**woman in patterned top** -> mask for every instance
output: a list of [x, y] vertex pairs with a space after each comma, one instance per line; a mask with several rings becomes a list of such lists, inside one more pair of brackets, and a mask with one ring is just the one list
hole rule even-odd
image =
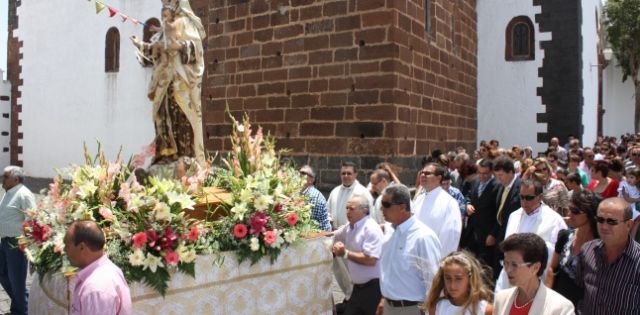
[[583, 244], [598, 237], [597, 225], [595, 218], [598, 204], [600, 200], [592, 191], [585, 190], [574, 193], [571, 199], [568, 215], [568, 224], [572, 229], [561, 230], [558, 234], [557, 242], [555, 246], [555, 250], [547, 274], [545, 284], [568, 299], [575, 305], [581, 298], [584, 291], [575, 284], [577, 256]]

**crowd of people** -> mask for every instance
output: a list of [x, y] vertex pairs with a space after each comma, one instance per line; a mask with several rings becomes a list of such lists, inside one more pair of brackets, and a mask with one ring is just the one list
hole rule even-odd
[[[416, 176], [415, 191], [400, 183], [393, 165], [382, 163], [370, 174], [368, 187], [359, 183], [357, 166], [350, 162], [343, 163], [340, 172], [341, 184], [334, 188], [326, 201], [322, 198], [315, 203], [314, 216], [319, 223], [334, 231], [334, 275], [346, 299], [336, 305], [336, 313], [356, 314], [640, 314], [640, 253], [637, 204], [640, 200], [640, 136], [628, 135], [619, 138], [599, 138], [593, 147], [582, 147], [578, 139], [570, 138], [564, 147], [553, 137], [546, 151], [535, 157], [530, 147], [501, 148], [498, 141], [481, 142], [479, 149], [471, 154], [462, 149], [446, 153], [437, 150], [423, 160], [423, 167]], [[310, 166], [303, 166], [301, 173], [307, 176], [309, 188], [314, 185], [315, 175]]]

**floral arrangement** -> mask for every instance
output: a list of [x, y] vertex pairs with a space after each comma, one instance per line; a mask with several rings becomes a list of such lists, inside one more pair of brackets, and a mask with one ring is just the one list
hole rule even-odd
[[[149, 177], [144, 185], [139, 184], [131, 165], [121, 163], [118, 157], [114, 163], [109, 163], [101, 152], [94, 158], [90, 157], [85, 146], [85, 165], [72, 167], [65, 173], [61, 173], [50, 185], [48, 193], [38, 204], [36, 208], [27, 211], [27, 220], [23, 225], [23, 236], [21, 240], [26, 256], [41, 277], [48, 273], [73, 271], [64, 254], [64, 237], [68, 224], [75, 220], [94, 220], [103, 228], [107, 241], [106, 251], [112, 261], [121, 268], [127, 281], [142, 281], [161, 293], [165, 293], [171, 270], [179, 270], [194, 276], [195, 259], [197, 255], [211, 250], [211, 241], [207, 237], [208, 230], [204, 224], [187, 218], [184, 211], [194, 208], [195, 198], [192, 192], [198, 189], [197, 184], [204, 182], [205, 169], [181, 181]], [[71, 179], [63, 182], [63, 177]]]
[[[261, 127], [253, 134], [246, 117], [241, 125], [233, 118], [233, 132], [231, 138], [233, 149], [222, 161], [222, 167], [200, 166], [195, 164], [180, 178], [148, 177], [140, 183], [133, 168], [146, 164], [147, 159], [153, 156], [154, 147], [150, 146], [126, 163], [121, 163], [119, 156], [114, 163], [108, 162], [101, 150], [92, 158], [85, 146], [85, 165], [73, 166], [55, 178], [46, 195], [35, 208], [28, 210], [20, 243], [33, 268], [39, 273], [42, 280], [47, 273], [74, 272], [64, 253], [64, 236], [68, 225], [75, 220], [95, 220], [105, 233], [107, 254], [114, 263], [121, 268], [127, 281], [141, 281], [164, 295], [173, 272], [180, 271], [195, 277], [195, 261], [198, 255], [213, 254], [212, 262], [219, 262], [221, 251], [236, 251], [239, 261], [249, 260], [254, 263], [266, 256], [274, 263], [283, 248], [300, 240], [302, 236], [317, 230], [317, 224], [310, 218], [310, 207], [305, 196], [300, 193], [305, 179], [290, 165], [280, 165], [279, 160], [282, 151], [276, 152], [274, 139], [264, 136]], [[224, 212], [224, 216], [215, 221], [190, 220], [189, 213], [206, 186], [214, 186], [228, 190], [231, 196], [218, 207], [208, 210]]]
[[213, 185], [230, 191], [232, 196], [222, 207], [226, 210], [226, 216], [212, 223], [212, 228], [221, 250], [236, 250], [239, 261], [250, 260], [252, 264], [267, 255], [274, 263], [283, 248], [298, 241], [301, 237], [317, 230], [317, 224], [310, 217], [311, 206], [305, 196], [301, 194], [304, 184], [304, 179], [291, 165], [279, 163], [282, 151], [276, 152], [273, 137], [263, 135], [262, 128], [258, 128], [254, 135], [246, 116], [241, 124], [232, 117], [233, 125], [231, 140], [233, 149], [223, 161], [224, 167], [215, 170]]

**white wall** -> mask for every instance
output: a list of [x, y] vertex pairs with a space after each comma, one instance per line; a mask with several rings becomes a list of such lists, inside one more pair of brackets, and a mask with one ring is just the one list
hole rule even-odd
[[603, 79], [603, 107], [605, 111], [603, 118], [603, 131], [604, 135], [619, 136], [626, 133], [634, 133], [634, 109], [635, 103], [633, 81], [629, 77], [626, 82], [622, 83], [622, 70], [618, 66], [618, 61], [614, 58], [604, 70]]
[[[583, 46], [582, 57], [583, 98], [584, 103], [582, 121], [584, 128], [582, 143], [587, 146], [591, 146], [595, 143], [597, 135], [597, 112], [599, 84], [598, 79], [598, 50], [599, 38], [598, 31], [599, 29], [598, 24], [601, 17], [601, 5], [600, 0], [582, 0], [582, 42]], [[598, 19], [595, 18], [598, 13]]]
[[[483, 139], [498, 139], [502, 147], [509, 147], [516, 144], [533, 147], [534, 151], [540, 152], [546, 149], [547, 143], [537, 143], [537, 132], [546, 132], [546, 123], [540, 124], [536, 122], [536, 114], [544, 112], [545, 108], [541, 104], [541, 99], [536, 95], [538, 87], [542, 86], [542, 79], [538, 77], [538, 68], [542, 66], [544, 54], [539, 45], [540, 40], [551, 40], [551, 33], [545, 33], [541, 34], [535, 20], [535, 15], [541, 11], [540, 7], [534, 7], [531, 1], [511, 0], [482, 0], [477, 2], [478, 30], [478, 142]], [[505, 61], [505, 31], [510, 19], [520, 15], [528, 16], [534, 24], [535, 32], [535, 60], [527, 61], [509, 62]]]
[[[11, 111], [11, 103], [10, 99], [11, 93], [11, 85], [9, 81], [2, 80], [0, 79], [0, 96], [5, 96], [9, 97], [9, 100], [0, 100], [0, 169], [4, 169], [4, 167], [10, 165], [10, 153], [8, 150], [10, 147], [10, 137], [11, 121], [10, 117]], [[0, 73], [4, 71], [0, 70]], [[1, 73], [0, 78], [2, 77]]]
[[[87, 142], [95, 153], [96, 139], [100, 140], [109, 158], [113, 159], [122, 144], [124, 157], [137, 153], [141, 147], [153, 141], [154, 133], [151, 112], [151, 104], [146, 97], [146, 88], [151, 74], [150, 69], [141, 67], [135, 58], [134, 51], [129, 39], [132, 34], [142, 38], [143, 25], [135, 25], [129, 21], [124, 24], [118, 16], [109, 19], [106, 9], [96, 16], [94, 1], [47, 0], [43, 1], [24, 1], [18, 9], [19, 27], [16, 34], [23, 42], [22, 77], [24, 84], [21, 88], [22, 96], [18, 101], [22, 106], [22, 126], [20, 130], [24, 136], [20, 143], [23, 147], [23, 153], [19, 158], [23, 160], [27, 175], [37, 177], [50, 177], [55, 174], [54, 169], [83, 161], [83, 142]], [[143, 22], [152, 17], [158, 17], [161, 5], [160, 1], [109, 0], [104, 2]], [[120, 71], [116, 73], [104, 73], [105, 38], [108, 28], [115, 26], [120, 30]]]

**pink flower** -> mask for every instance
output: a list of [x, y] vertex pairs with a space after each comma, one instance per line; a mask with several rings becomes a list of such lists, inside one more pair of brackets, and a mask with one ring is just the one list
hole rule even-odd
[[250, 232], [251, 233], [256, 236], [265, 231], [265, 226], [268, 221], [268, 218], [266, 214], [262, 212], [255, 212], [251, 217], [249, 222], [251, 227]]
[[178, 253], [172, 250], [167, 250], [164, 257], [166, 262], [170, 265], [175, 266], [179, 263], [179, 257]]
[[49, 184], [50, 194], [54, 199], [58, 199], [60, 196], [60, 190], [59, 186], [62, 181], [61, 180], [59, 177], [55, 177], [53, 183]]
[[268, 245], [272, 245], [277, 239], [277, 235], [272, 231], [265, 231], [267, 232], [263, 233], [264, 238], [264, 242]]
[[120, 187], [120, 189], [118, 195], [124, 202], [128, 204], [130, 200], [131, 197], [130, 192], [130, 187], [128, 183], [122, 183]]
[[164, 235], [160, 239], [160, 243], [161, 248], [165, 250], [169, 250], [173, 248], [174, 242], [178, 239], [178, 235], [174, 232], [170, 226], [167, 226], [164, 231]]
[[235, 237], [239, 239], [242, 238], [244, 238], [247, 234], [248, 231], [246, 226], [243, 224], [238, 224], [234, 226], [233, 232]]
[[100, 207], [99, 212], [100, 214], [105, 220], [112, 221], [114, 217], [112, 211], [108, 208], [104, 207]]
[[287, 219], [287, 223], [291, 226], [295, 225], [297, 223], [298, 219], [298, 218], [297, 214], [292, 212], [293, 213], [289, 213]]
[[193, 242], [197, 240], [200, 234], [199, 230], [198, 230], [197, 226], [192, 226], [188, 235], [188, 239]]
[[282, 204], [278, 203], [277, 202], [274, 206], [273, 211], [277, 213], [280, 213], [282, 210]]
[[138, 248], [142, 247], [142, 245], [146, 244], [147, 240], [147, 233], [143, 232], [140, 232], [133, 235], [132, 239], [134, 243], [134, 247]]
[[150, 230], [146, 232], [146, 238], [147, 236], [149, 246], [153, 247], [157, 244], [155, 244], [158, 239], [158, 236], [156, 231]]
[[107, 170], [107, 176], [108, 178], [112, 178], [113, 175], [121, 169], [121, 167], [120, 163], [116, 163], [114, 164], [110, 164]]

